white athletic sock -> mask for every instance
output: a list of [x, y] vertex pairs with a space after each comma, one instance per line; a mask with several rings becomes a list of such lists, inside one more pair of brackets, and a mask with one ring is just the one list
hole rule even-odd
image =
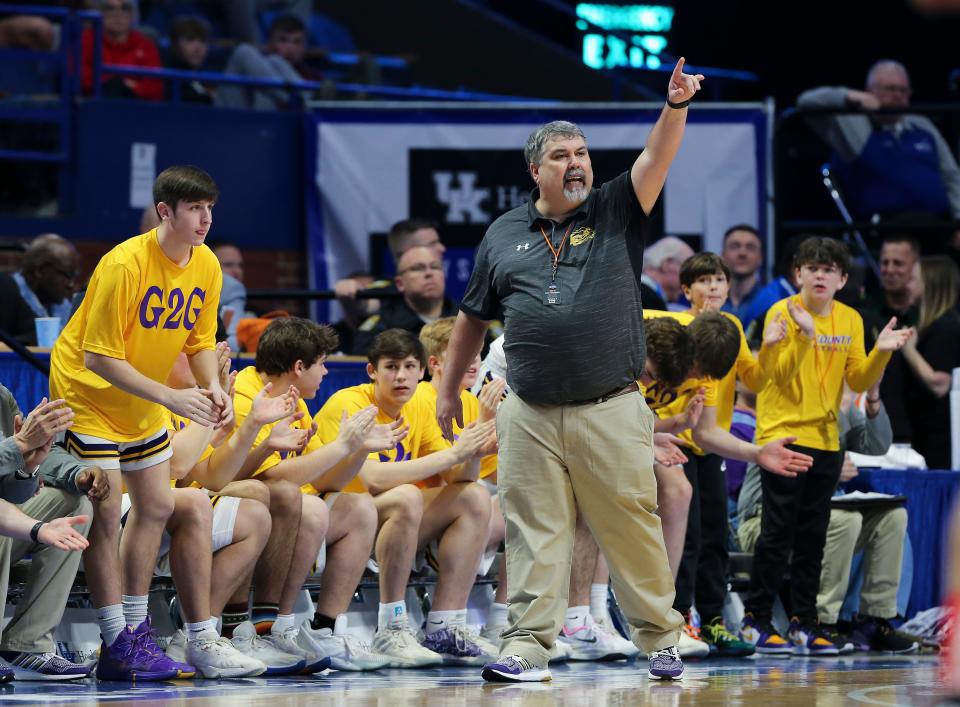
[[210, 630], [217, 636], [219, 636], [217, 629], [217, 619], [212, 617], [207, 620], [193, 623], [187, 622], [183, 623], [187, 634], [188, 641], [195, 641], [200, 639], [203, 632]]
[[286, 630], [295, 628], [296, 627], [294, 614], [278, 614], [271, 628], [271, 634], [274, 635], [281, 636]]
[[592, 584], [590, 594], [590, 613], [596, 621], [604, 621], [609, 618], [608, 611], [608, 584]]
[[106, 645], [111, 646], [127, 625], [122, 604], [116, 604], [103, 607], [98, 609], [97, 616], [101, 634]]
[[459, 612], [455, 610], [450, 610], [446, 611], [429, 611], [427, 618], [425, 631], [426, 635], [431, 635], [445, 629], [453, 627], [456, 623], [456, 619]]
[[407, 610], [404, 600], [395, 602], [379, 604], [378, 619], [378, 630], [382, 630], [387, 628], [394, 629], [406, 627], [408, 621]]
[[121, 595], [123, 612], [126, 622], [131, 628], [135, 629], [146, 620], [148, 612], [148, 595], [139, 596]]
[[505, 626], [508, 622], [508, 605], [504, 603], [493, 603], [488, 616], [487, 626]]
[[587, 618], [590, 613], [590, 606], [577, 606], [575, 607], [569, 607], [566, 612], [565, 622], [564, 627], [571, 631], [583, 627], [587, 622]]

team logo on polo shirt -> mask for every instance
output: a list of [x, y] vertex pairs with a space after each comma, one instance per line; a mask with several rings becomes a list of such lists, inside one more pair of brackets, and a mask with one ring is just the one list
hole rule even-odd
[[571, 246], [578, 246], [594, 238], [595, 236], [595, 230], [590, 227], [581, 227], [573, 232], [570, 237], [570, 242]]

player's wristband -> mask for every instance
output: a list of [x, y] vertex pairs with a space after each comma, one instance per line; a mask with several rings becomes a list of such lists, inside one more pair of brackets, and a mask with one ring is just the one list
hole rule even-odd
[[30, 537], [32, 541], [36, 543], [39, 542], [38, 534], [42, 526], [47, 523], [44, 521], [38, 521], [32, 528], [30, 532]]
[[673, 109], [682, 109], [687, 107], [691, 102], [692, 98], [679, 103], [674, 103], [668, 99], [666, 102], [669, 107]]

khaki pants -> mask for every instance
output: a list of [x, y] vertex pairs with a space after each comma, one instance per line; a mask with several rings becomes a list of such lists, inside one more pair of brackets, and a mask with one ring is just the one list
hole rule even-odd
[[[0, 537], [0, 607], [5, 606], [11, 565], [29, 553], [31, 557], [29, 576], [24, 593], [17, 605], [15, 614], [4, 630], [0, 650], [37, 653], [54, 651], [53, 631], [60, 622], [81, 558], [81, 552], [67, 552], [26, 540], [17, 540]], [[19, 506], [24, 513], [36, 519], [49, 521], [62, 516], [92, 514], [92, 505], [87, 498], [51, 488], [44, 488], [35, 496]], [[85, 536], [89, 530], [89, 524], [73, 527]]]
[[599, 404], [544, 406], [527, 404], [516, 395], [508, 396], [498, 410], [500, 500], [506, 524], [506, 554], [510, 627], [503, 633], [502, 655], [519, 655], [543, 666], [562, 627], [566, 611], [577, 508], [581, 512], [608, 562], [617, 599], [633, 629], [633, 641], [644, 653], [677, 645], [684, 618], [673, 608], [674, 588], [656, 508], [657, 496], [652, 447], [653, 416], [639, 393], [630, 393]]
[[737, 535], [742, 552], [746, 553], [753, 554], [761, 529], [761, 514], [757, 515], [742, 522], [737, 529]]
[[836, 623], [849, 585], [852, 560], [855, 553], [864, 551], [863, 574], [859, 613], [880, 618], [891, 618], [897, 615], [897, 599], [908, 514], [903, 507], [882, 509], [850, 510], [832, 509], [826, 539], [817, 604], [819, 619], [825, 623]]

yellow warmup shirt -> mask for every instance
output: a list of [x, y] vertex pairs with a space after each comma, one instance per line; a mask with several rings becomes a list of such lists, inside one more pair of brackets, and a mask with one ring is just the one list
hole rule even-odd
[[738, 377], [752, 392], [759, 393], [763, 386], [766, 379], [764, 368], [769, 356], [768, 351], [761, 351], [760, 360], [754, 357], [747, 342], [741, 322], [735, 315], [725, 312], [721, 313], [735, 324], [740, 335], [740, 347], [737, 358], [733, 366], [726, 376], [717, 382], [717, 427], [729, 431], [732, 420], [736, 394], [736, 381]]
[[[663, 420], [684, 412], [690, 400], [701, 387], [705, 390], [704, 407], [718, 406], [718, 381], [707, 377], [687, 378], [678, 388], [668, 388], [656, 381], [648, 387], [639, 382], [640, 389], [650, 410]], [[643, 313], [645, 319], [667, 317], [675, 319], [685, 327], [695, 318], [687, 312], [677, 312], [645, 309]], [[686, 442], [693, 453], [703, 456], [706, 453], [693, 442], [692, 431], [688, 429], [678, 436]]]
[[156, 229], [121, 243], [103, 257], [93, 273], [82, 305], [66, 326], [51, 352], [50, 386], [52, 398], [64, 398], [75, 413], [73, 431], [117, 442], [128, 442], [146, 438], [164, 426], [165, 410], [162, 406], [118, 389], [85, 367], [84, 354], [89, 352], [127, 361], [142, 374], [160, 383], [165, 383], [180, 351], [192, 355], [202, 350], [214, 348], [222, 275], [217, 259], [206, 245], [194, 248], [189, 263], [182, 268], [169, 259], [159, 246]]
[[[234, 409], [237, 428], [251, 412], [254, 397], [264, 388], [265, 384], [254, 366], [249, 366], [239, 372], [235, 380]], [[256, 476], [275, 466], [287, 458], [307, 455], [323, 446], [317, 435], [313, 435], [302, 452], [282, 452], [276, 451], [266, 458], [252, 476]], [[297, 411], [305, 413], [301, 419], [292, 423], [293, 428], [309, 430], [313, 424], [306, 403], [301, 399], [297, 400]], [[267, 439], [276, 424], [290, 424], [282, 420], [275, 423], [264, 425], [258, 433], [251, 449], [257, 447]]]
[[802, 335], [787, 311], [787, 301], [792, 298], [795, 305], [802, 306], [800, 296], [796, 295], [773, 304], [766, 316], [767, 323], [779, 312], [788, 323], [788, 336], [773, 348], [772, 364], [767, 372], [768, 379], [758, 397], [756, 444], [760, 445], [785, 436], [798, 437], [796, 444], [820, 450], [839, 451], [837, 418], [845, 380], [855, 392], [863, 392], [878, 380], [891, 356], [890, 352], [872, 351], [868, 357], [865, 353], [862, 318], [854, 309], [834, 300], [830, 313], [824, 316], [814, 316], [815, 336], [813, 342]]
[[[426, 394], [419, 384], [412, 397], [402, 408], [400, 414], [409, 430], [405, 439], [398, 443], [394, 449], [369, 455], [370, 460], [384, 462], [397, 462], [421, 458], [429, 454], [449, 448], [450, 444], [442, 435], [435, 419], [436, 401]], [[314, 418], [318, 428], [317, 436], [325, 443], [335, 440], [338, 435], [342, 411], [346, 410], [349, 416], [370, 405], [375, 405], [374, 385], [370, 383], [339, 390], [331, 396]], [[343, 490], [354, 492], [365, 492], [366, 488], [358, 475]], [[394, 421], [382, 411], [378, 411], [376, 423], [390, 423]], [[303, 489], [312, 493], [317, 491], [308, 485]], [[416, 485], [422, 487], [427, 484], [422, 481]]]
[[[461, 390], [460, 396], [463, 412], [464, 426], [479, 420], [480, 406], [478, 397], [468, 390]], [[498, 454], [492, 454], [481, 458], [479, 477], [486, 478], [497, 471]], [[437, 392], [430, 382], [420, 382], [417, 388], [423, 388], [423, 394], [430, 399], [434, 411], [433, 422], [439, 428], [436, 418], [436, 410]], [[462, 431], [454, 419], [453, 428], [455, 438], [459, 438]]]

